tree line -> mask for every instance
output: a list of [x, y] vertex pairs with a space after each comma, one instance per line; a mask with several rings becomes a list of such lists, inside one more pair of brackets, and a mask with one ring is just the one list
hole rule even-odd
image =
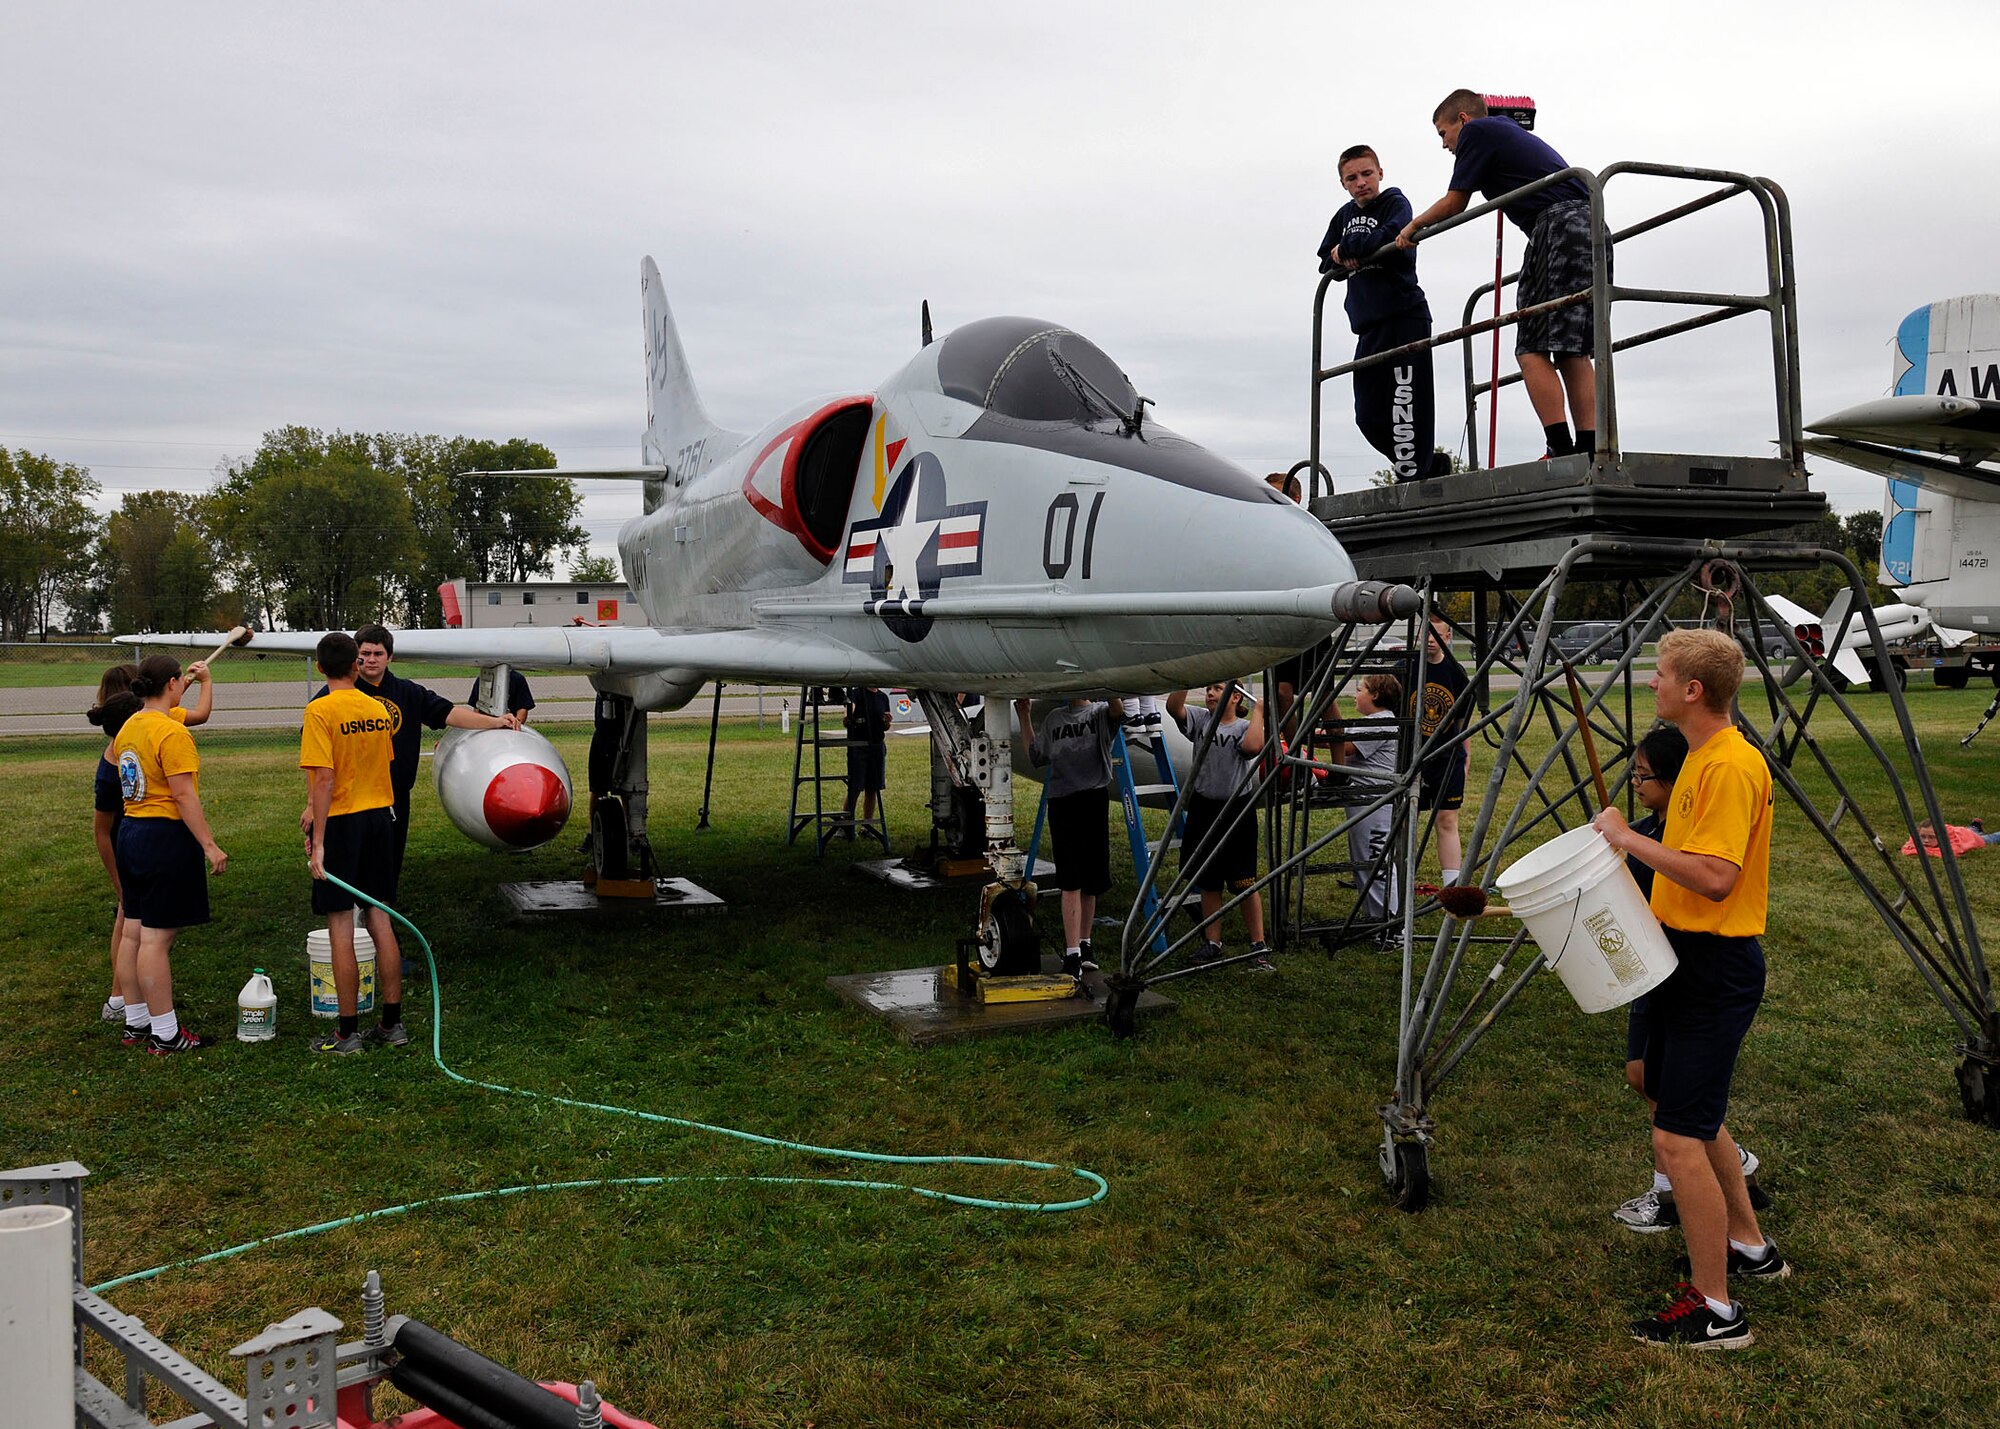
[[44, 638], [58, 622], [71, 631], [124, 633], [226, 627], [246, 620], [263, 628], [344, 629], [374, 618], [405, 626], [439, 625], [442, 615], [437, 585], [452, 579], [516, 582], [550, 574], [562, 554], [581, 580], [617, 580], [615, 562], [587, 556], [579, 492], [567, 479], [476, 479], [469, 471], [545, 469], [557, 464], [547, 446], [529, 440], [331, 432], [290, 425], [266, 434], [254, 456], [223, 465], [213, 486], [203, 494], [156, 490], [127, 493], [107, 516], [91, 504], [102, 489], [86, 468], [27, 451], [0, 449], [0, 639]]

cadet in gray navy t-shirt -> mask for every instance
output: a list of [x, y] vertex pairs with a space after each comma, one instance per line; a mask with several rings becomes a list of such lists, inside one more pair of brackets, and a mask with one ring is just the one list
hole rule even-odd
[[[1229, 710], [1216, 729], [1188, 796], [1181, 858], [1183, 867], [1196, 868], [1204, 918], [1205, 947], [1193, 957], [1199, 963], [1222, 957], [1218, 912], [1228, 895], [1241, 892], [1256, 882], [1258, 857], [1258, 825], [1254, 798], [1258, 764], [1265, 749], [1266, 733], [1261, 706], [1247, 720], [1236, 717], [1235, 707], [1250, 698], [1238, 685], [1228, 687]], [[1197, 749], [1216, 712], [1224, 708], [1225, 686], [1219, 683], [1207, 687], [1208, 710], [1187, 708], [1187, 690], [1170, 695], [1166, 710]], [[1253, 893], [1240, 905], [1251, 942], [1252, 968], [1270, 970], [1264, 932], [1260, 894]]]
[[1112, 740], [1123, 717], [1123, 703], [1076, 699], [1047, 713], [1038, 732], [1033, 723], [1031, 701], [1016, 701], [1016, 719], [1033, 765], [1047, 768], [1047, 818], [1061, 896], [1065, 943], [1062, 970], [1074, 976], [1096, 965], [1088, 942], [1098, 896], [1110, 887], [1108, 817], [1110, 797]]

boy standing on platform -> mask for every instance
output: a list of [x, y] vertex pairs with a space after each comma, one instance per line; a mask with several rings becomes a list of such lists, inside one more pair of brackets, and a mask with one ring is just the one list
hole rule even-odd
[[1729, 1296], [1728, 1279], [1782, 1279], [1791, 1267], [1761, 1231], [1747, 1188], [1743, 1160], [1724, 1123], [1734, 1064], [1765, 991], [1765, 962], [1759, 938], [1766, 928], [1773, 787], [1768, 764], [1731, 721], [1731, 707], [1743, 674], [1744, 654], [1734, 639], [1716, 630], [1674, 630], [1661, 639], [1653, 685], [1660, 719], [1681, 729], [1689, 746], [1658, 840], [1635, 833], [1615, 807], [1600, 811], [1593, 822], [1611, 846], [1655, 870], [1650, 903], [1679, 959], [1675, 972], [1650, 994], [1644, 1089], [1653, 1102], [1655, 1160], [1671, 1185], [1689, 1251], [1689, 1284], [1661, 1314], [1632, 1324], [1632, 1335], [1643, 1343], [1706, 1349], [1744, 1347], [1753, 1342], [1744, 1308]]
[[[1561, 154], [1509, 117], [1490, 116], [1484, 96], [1463, 88], [1452, 93], [1434, 111], [1433, 123], [1445, 149], [1456, 156], [1446, 195], [1408, 223], [1395, 240], [1399, 248], [1414, 249], [1424, 228], [1464, 212], [1475, 189], [1489, 200], [1570, 167]], [[1543, 427], [1549, 456], [1595, 452], [1595, 332], [1592, 302], [1522, 319], [1517, 327], [1515, 353], [1530, 400]], [[1593, 275], [1589, 190], [1579, 178], [1568, 178], [1505, 206], [1504, 215], [1530, 236], [1517, 287], [1517, 308], [1524, 309], [1592, 288]], [[1574, 438], [1564, 416], [1564, 389], [1577, 426]]]
[[401, 955], [390, 918], [380, 907], [368, 906], [365, 921], [375, 946], [377, 977], [381, 995], [381, 1022], [364, 1036], [358, 1030], [359, 971], [354, 949], [354, 896], [325, 880], [330, 873], [368, 896], [386, 901], [394, 895], [395, 857], [393, 797], [391, 780], [392, 722], [381, 701], [356, 689], [358, 649], [354, 638], [337, 631], [322, 638], [315, 653], [327, 684], [327, 693], [311, 701], [305, 708], [299, 762], [309, 779], [308, 852], [313, 879], [312, 910], [326, 917], [338, 1006], [338, 1031], [317, 1041], [312, 1050], [339, 1055], [359, 1054], [367, 1041], [399, 1047], [409, 1040], [401, 1018]]
[[[1356, 360], [1430, 338], [1432, 317], [1417, 277], [1415, 253], [1396, 249], [1364, 267], [1362, 261], [1392, 244], [1411, 218], [1411, 204], [1398, 188], [1381, 188], [1383, 172], [1373, 148], [1359, 144], [1342, 152], [1337, 172], [1351, 200], [1336, 213], [1320, 246], [1321, 270], [1348, 284], [1344, 308], [1356, 338]], [[1356, 424], [1367, 441], [1391, 463], [1398, 483], [1443, 474], [1450, 464], [1436, 453], [1434, 439], [1434, 377], [1429, 350], [1353, 373]]]

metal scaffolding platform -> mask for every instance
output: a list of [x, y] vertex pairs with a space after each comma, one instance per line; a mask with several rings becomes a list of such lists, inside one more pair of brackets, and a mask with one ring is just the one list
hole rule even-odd
[[[1595, 458], [1582, 454], [1316, 498], [1309, 507], [1340, 538], [1360, 577], [1414, 583], [1426, 577], [1459, 577], [1511, 583], [1544, 575], [1579, 540], [1605, 536], [1646, 536], [1668, 531], [1695, 531], [1710, 539], [1747, 537], [1815, 521], [1827, 510], [1824, 496], [1811, 490], [1802, 464], [1777, 458], [1631, 452]], [[1616, 557], [1606, 551], [1592, 567], [1603, 571]]]
[[[1577, 179], [1591, 195], [1592, 285], [1534, 310], [1591, 304], [1596, 356], [1595, 450], [1536, 462], [1479, 469], [1477, 406], [1519, 375], [1474, 380], [1472, 338], [1521, 321], [1522, 310], [1500, 314], [1497, 293], [1516, 273], [1473, 291], [1459, 329], [1331, 368], [1322, 362], [1327, 277], [1315, 295], [1309, 456], [1291, 469], [1310, 478], [1310, 508], [1340, 538], [1362, 577], [1413, 585], [1422, 595], [1422, 615], [1400, 626], [1342, 630], [1316, 658], [1298, 698], [1300, 738], [1267, 766], [1256, 792], [1267, 827], [1269, 869], [1220, 911], [1271, 887], [1277, 939], [1317, 938], [1330, 951], [1373, 937], [1400, 951], [1395, 1084], [1381, 1108], [1381, 1169], [1395, 1204], [1414, 1211], [1428, 1200], [1436, 1095], [1547, 963], [1521, 926], [1453, 919], [1421, 882], [1437, 818], [1419, 807], [1423, 763], [1471, 741], [1477, 782], [1467, 784], [1461, 882], [1490, 889], [1502, 868], [1556, 834], [1591, 820], [1599, 802], [1583, 751], [1586, 725], [1602, 754], [1610, 802], [1629, 804], [1630, 756], [1651, 723], [1652, 700], [1635, 698], [1634, 659], [1679, 617], [1738, 634], [1751, 661], [1735, 722], [1768, 759], [1775, 782], [1831, 851], [1958, 1032], [1956, 1080], [1966, 1116], [2000, 1127], [2000, 1012], [1956, 860], [1899, 857], [1920, 822], [1944, 823], [1909, 711], [1893, 682], [1885, 693], [1895, 730], [1878, 735], [1818, 657], [1851, 629], [1866, 629], [1863, 662], [1890, 665], [1861, 575], [1844, 555], [1778, 537], [1826, 512], [1803, 467], [1795, 283], [1787, 199], [1771, 181], [1719, 170], [1621, 163], [1599, 173], [1570, 168], [1425, 230], [1426, 240], [1563, 179]], [[1619, 446], [1615, 354], [1752, 313], [1768, 321], [1776, 453], [1766, 456], [1623, 452]], [[1374, 365], [1413, 360], [1448, 342], [1462, 345], [1471, 471], [1334, 495], [1321, 455], [1324, 384]], [[1468, 685], [1426, 738], [1405, 710], [1392, 771], [1346, 769], [1325, 758], [1325, 744], [1342, 736], [1338, 699], [1368, 672], [1416, 662], [1429, 618], [1447, 606], [1471, 612], [1452, 627], [1473, 652]], [[1624, 287], [1610, 281], [1610, 247], [1744, 194], [1761, 216], [1766, 287], [1748, 294]], [[1156, 855], [1127, 922], [1107, 1017], [1114, 1031], [1131, 1031], [1131, 1008], [1144, 988], [1198, 971], [1179, 962], [1194, 933], [1155, 949], [1164, 920], [1142, 916], [1143, 893], [1168, 881]], [[1554, 647], [1558, 603], [1568, 588], [1616, 582], [1626, 613], [1584, 655], [1608, 668], [1575, 672]], [[1849, 595], [1840, 631], [1794, 626], [1765, 601], [1760, 574], [1831, 567]], [[1604, 185], [1623, 173], [1709, 184], [1707, 193], [1614, 233], [1604, 223]], [[1696, 315], [1613, 340], [1615, 303], [1696, 306]], [[1391, 888], [1388, 912], [1361, 908], [1369, 889]], [[1838, 730], [1842, 762], [1830, 758], [1821, 736]], [[1472, 313], [1491, 294], [1496, 315], [1475, 323]]]

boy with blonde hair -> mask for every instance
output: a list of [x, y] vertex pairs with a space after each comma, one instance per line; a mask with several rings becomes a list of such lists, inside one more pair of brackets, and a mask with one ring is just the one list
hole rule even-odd
[[1654, 1146], [1657, 1163], [1670, 1182], [1688, 1246], [1689, 1279], [1664, 1312], [1631, 1325], [1633, 1337], [1649, 1345], [1731, 1350], [1753, 1343], [1745, 1311], [1729, 1294], [1728, 1277], [1780, 1279], [1791, 1267], [1762, 1232], [1751, 1204], [1739, 1151], [1723, 1124], [1735, 1062], [1765, 991], [1765, 963], [1760, 940], [1767, 921], [1772, 782], [1765, 758], [1732, 723], [1731, 710], [1743, 671], [1743, 653], [1733, 638], [1716, 630], [1676, 630], [1661, 638], [1653, 686], [1659, 719], [1679, 728], [1689, 744], [1659, 840], [1633, 832], [1616, 808], [1601, 810], [1594, 823], [1611, 845], [1655, 871], [1650, 903], [1679, 959], [1675, 973], [1649, 995], [1651, 1020], [1644, 1060], [1646, 1093], [1654, 1102]]

